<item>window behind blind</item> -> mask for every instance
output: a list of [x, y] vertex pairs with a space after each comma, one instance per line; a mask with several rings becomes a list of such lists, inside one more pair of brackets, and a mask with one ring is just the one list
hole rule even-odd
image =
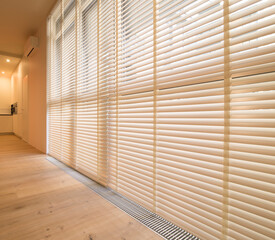
[[118, 152], [117, 161], [118, 161], [116, 190], [120, 193], [134, 200], [149, 209], [153, 211], [154, 199], [154, 174], [153, 170], [154, 160], [153, 152], [154, 136], [153, 132], [154, 124], [154, 115], [153, 66], [153, 1], [132, 1], [124, 0], [118, 5], [120, 26], [118, 26], [119, 36], [117, 43], [118, 51], [118, 91], [118, 110], [116, 118], [118, 122], [118, 140], [116, 148]]
[[48, 97], [48, 153], [53, 156], [104, 185], [107, 185], [107, 127], [106, 129], [108, 114], [107, 116], [109, 96], [109, 83], [114, 77], [114, 57], [115, 51], [114, 47], [115, 43], [114, 35], [115, 27], [114, 16], [115, 10], [113, 1], [98, 1], [84, 0], [80, 1], [70, 0], [66, 0], [58, 2], [49, 20], [49, 66]]
[[48, 64], [49, 68], [48, 95], [48, 148], [49, 154], [71, 166], [102, 184], [111, 188], [202, 239], [275, 239], [274, 225], [275, 217], [274, 211], [275, 133], [275, 74], [274, 36], [275, 30], [275, 0], [269, 0], [184, 0], [150, 0], [146, 1], [128, 0], [90, 0], [66, 1], [58, 2], [50, 17], [48, 28], [49, 32]]
[[98, 12], [98, 1], [80, 1], [79, 28], [79, 36], [78, 67], [77, 96], [76, 127], [77, 131], [76, 138], [76, 165], [78, 170], [87, 174], [91, 177], [96, 180], [98, 179], [98, 159], [97, 146], [99, 138], [97, 131], [97, 117], [98, 119], [97, 110], [98, 88], [97, 80], [98, 62], [97, 56], [98, 54], [97, 50], [98, 40], [97, 24]]
[[157, 8], [158, 16], [157, 27], [157, 53], [156, 75], [157, 81], [156, 116], [157, 120], [156, 177], [157, 212], [161, 215], [194, 233], [202, 239], [220, 239], [222, 227], [223, 173], [224, 121], [224, 60], [223, 7], [219, 1], [164, 1], [158, 1]]
[[275, 119], [275, 8], [275, 1], [249, 1], [248, 5], [246, 1], [230, 0], [228, 24], [229, 32], [230, 70], [231, 74], [230, 85], [230, 108], [228, 109], [230, 116], [229, 126], [228, 161], [228, 232], [229, 238], [254, 239], [275, 239], [275, 210], [274, 206], [275, 192]]

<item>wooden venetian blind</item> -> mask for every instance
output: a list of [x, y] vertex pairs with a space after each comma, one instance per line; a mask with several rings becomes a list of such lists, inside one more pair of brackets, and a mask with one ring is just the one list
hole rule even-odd
[[222, 219], [223, 169], [224, 99], [223, 93], [224, 79], [224, 62], [223, 7], [219, 1], [165, 1], [158, 1], [157, 42], [157, 103], [156, 116], [157, 120], [156, 177], [156, 191], [157, 213], [172, 221], [203, 239], [221, 238]]
[[115, 27], [114, 16], [115, 10], [113, 1], [99, 1], [85, 0], [81, 1], [71, 0], [58, 1], [58, 3], [49, 19], [49, 59], [48, 104], [48, 150], [49, 154], [80, 171], [88, 176], [105, 185], [107, 181], [107, 157], [106, 153], [107, 145], [107, 128], [109, 92], [110, 84], [114, 80], [115, 51], [114, 47], [115, 43], [114, 36]]
[[274, 142], [273, 138], [274, 102], [274, 1], [254, 1], [249, 4], [245, 1], [205, 1], [172, 1], [164, 0], [140, 2], [130, 1], [118, 1], [117, 14], [117, 87], [110, 113], [111, 132], [110, 159], [111, 165], [109, 186], [185, 229], [202, 239], [243, 238], [253, 238], [253, 234], [259, 238], [273, 239], [274, 233], [272, 225], [274, 221], [274, 203], [270, 203], [274, 197]]
[[75, 97], [75, 91], [76, 47], [76, 35], [75, 31], [76, 27], [75, 16], [75, 1], [71, 0], [64, 1], [59, 1], [53, 12], [52, 16], [50, 19], [49, 45], [50, 63], [48, 89], [48, 153], [62, 161], [68, 165], [73, 166], [74, 164], [73, 156], [74, 152], [74, 119]]
[[115, 0], [64, 0], [58, 2], [49, 19], [48, 78], [48, 153], [102, 184], [107, 186], [183, 228], [201, 239], [275, 239], [274, 222], [275, 174], [275, 42], [275, 0]]
[[114, 53], [114, 5], [112, 1], [81, 1], [79, 20], [79, 44], [78, 66], [77, 97], [77, 118], [76, 151], [76, 161], [77, 169], [94, 179], [103, 184], [107, 184], [107, 146], [108, 142], [107, 137], [107, 129], [109, 89], [109, 83], [113, 82], [115, 62]]
[[117, 59], [118, 67], [117, 74], [118, 79], [117, 90], [118, 92], [116, 117], [118, 138], [116, 144], [118, 155], [115, 160], [118, 161], [116, 172], [116, 184], [115, 189], [120, 193], [134, 200], [149, 209], [153, 209], [153, 146], [154, 142], [153, 127], [154, 129], [153, 121], [154, 117], [153, 108], [153, 11], [153, 1], [131, 1], [125, 0], [118, 3], [117, 11], [119, 11], [118, 22], [118, 37], [117, 44], [118, 52]]
[[98, 1], [80, 1], [79, 28], [79, 37], [78, 70], [77, 93], [77, 107], [76, 126], [77, 130], [76, 139], [76, 165], [78, 170], [87, 174], [92, 178], [97, 180], [98, 176], [97, 167], [98, 169], [98, 157], [97, 146], [99, 138], [97, 133], [98, 123], [97, 121], [98, 117], [97, 99], [98, 101], [98, 83], [97, 79], [98, 69], [98, 25]]
[[229, 7], [230, 64], [231, 77], [230, 86], [230, 124], [228, 196], [228, 236], [233, 239], [275, 239], [275, 210], [274, 206], [275, 190], [275, 86], [275, 1], [248, 1], [231, 1]]

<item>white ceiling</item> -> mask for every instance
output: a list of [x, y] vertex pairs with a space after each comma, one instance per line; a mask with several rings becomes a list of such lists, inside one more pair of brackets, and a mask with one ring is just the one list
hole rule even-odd
[[[11, 77], [12, 73], [13, 73], [16, 67], [19, 63], [20, 62], [20, 58], [12, 57], [8, 56], [0, 55], [0, 77]], [[9, 60], [9, 62], [6, 61]]]
[[26, 41], [29, 36], [35, 34], [38, 28], [42, 23], [42, 21], [46, 18], [54, 4], [57, 0], [0, 0], [0, 54], [9, 54], [14, 56], [17, 55], [23, 55], [23, 48]]
[[[0, 0], [0, 77], [10, 77], [12, 73], [15, 69], [23, 55], [23, 51], [25, 43], [28, 37], [36, 33], [39, 27], [46, 18], [54, 4], [58, 0]], [[6, 59], [11, 59], [10, 63], [6, 63]], [[5, 74], [1, 73], [5, 71]]]

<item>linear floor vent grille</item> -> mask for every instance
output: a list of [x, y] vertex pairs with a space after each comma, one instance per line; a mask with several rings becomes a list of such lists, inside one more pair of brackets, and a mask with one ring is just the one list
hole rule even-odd
[[165, 239], [170, 240], [200, 240], [198, 238], [159, 216], [156, 214], [148, 210], [119, 194], [108, 188], [104, 187], [87, 177], [57, 160], [52, 157], [48, 156], [47, 160], [55, 165], [61, 169], [74, 178], [87, 186], [95, 192], [134, 218], [147, 227], [151, 229]]

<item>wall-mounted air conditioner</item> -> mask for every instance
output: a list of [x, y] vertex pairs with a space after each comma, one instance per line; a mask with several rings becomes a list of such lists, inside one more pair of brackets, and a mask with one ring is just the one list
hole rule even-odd
[[27, 41], [25, 45], [24, 52], [24, 56], [28, 57], [33, 53], [34, 49], [38, 47], [38, 38], [33, 36], [30, 36]]

